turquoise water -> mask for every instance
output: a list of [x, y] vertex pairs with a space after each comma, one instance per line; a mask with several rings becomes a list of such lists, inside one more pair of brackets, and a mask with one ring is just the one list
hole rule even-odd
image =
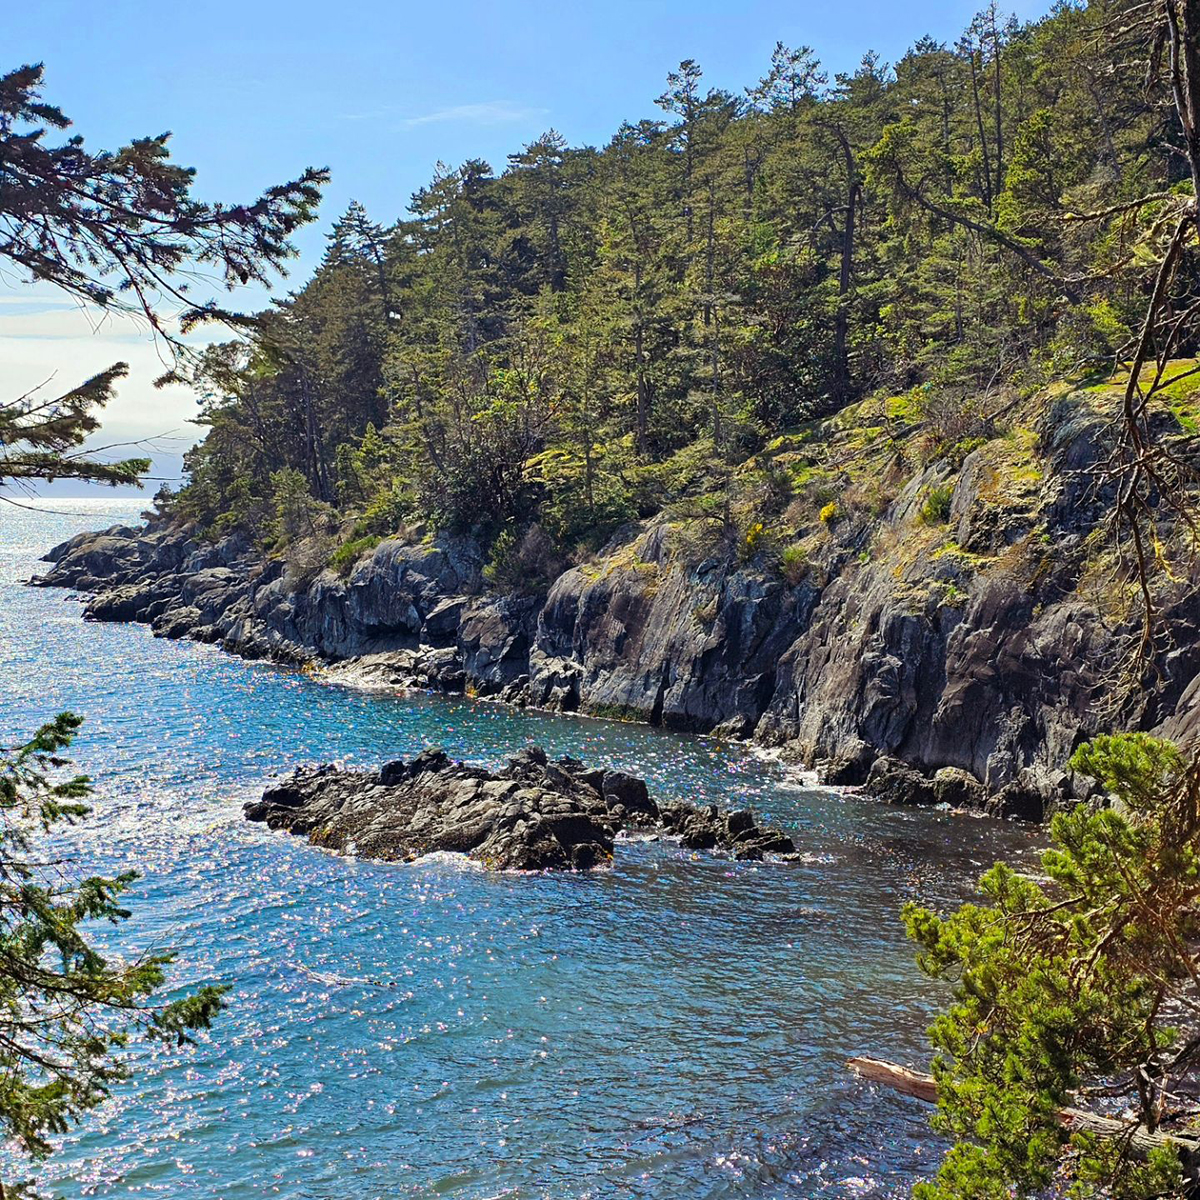
[[[6, 743], [62, 708], [87, 715], [74, 757], [99, 783], [94, 815], [72, 837], [81, 870], [141, 870], [133, 920], [112, 942], [127, 954], [150, 943], [179, 950], [173, 983], [213, 979], [231, 984], [230, 1008], [196, 1049], [140, 1054], [130, 1083], [68, 1138], [39, 1174], [43, 1186], [64, 1197], [299, 1198], [338, 1200], [402, 1197], [701, 1200], [902, 1194], [937, 1158], [913, 1103], [862, 1089], [846, 1077], [844, 1059], [855, 1052], [919, 1061], [922, 1029], [937, 995], [916, 973], [895, 916], [907, 897], [950, 903], [998, 853], [1029, 850], [1031, 834], [1001, 823], [890, 809], [802, 785], [778, 766], [734, 745], [623, 724], [518, 713], [488, 703], [356, 694], [189, 643], [156, 641], [145, 627], [83, 623], [79, 604], [60, 591], [20, 587], [46, 549], [78, 530], [135, 520], [139, 505], [63, 500], [52, 514], [0, 509], [0, 738]], [[401, 867], [344, 860], [240, 820], [241, 803], [292, 763], [336, 758], [368, 765], [438, 743], [455, 755], [492, 764], [529, 742], [646, 776], [654, 794], [746, 806], [790, 830], [806, 857], [804, 865], [736, 864], [662, 843], [620, 843], [613, 869], [585, 876], [496, 876], [443, 856]]]

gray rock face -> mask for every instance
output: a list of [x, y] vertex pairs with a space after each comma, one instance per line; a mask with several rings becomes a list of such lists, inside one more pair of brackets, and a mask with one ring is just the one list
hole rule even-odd
[[436, 850], [462, 853], [494, 870], [586, 870], [611, 862], [615, 836], [623, 829], [675, 833], [687, 847], [724, 850], [739, 860], [761, 860], [765, 854], [793, 855], [794, 845], [786, 835], [758, 828], [748, 811], [723, 816], [715, 810], [678, 805], [661, 808], [649, 797], [644, 781], [620, 772], [591, 770], [569, 757], [551, 763], [542, 749], [529, 746], [497, 773], [452, 762], [442, 750], [426, 750], [409, 761], [388, 762], [377, 773], [344, 771], [328, 765], [300, 768], [245, 807], [245, 818], [307, 837], [315, 845], [382, 861], [409, 861]]
[[805, 589], [788, 591], [781, 580], [755, 571], [731, 571], [714, 561], [690, 569], [674, 560], [668, 546], [668, 526], [658, 522], [599, 570], [583, 566], [566, 572], [554, 583], [539, 617], [529, 659], [530, 697], [536, 705], [611, 714], [704, 733], [728, 722], [736, 732], [749, 733], [775, 690], [775, 665], [806, 617], [814, 596]]
[[[1041, 423], [1038, 469], [1007, 476], [994, 444], [969, 453], [956, 474], [943, 460], [915, 474], [881, 514], [847, 518], [818, 534], [804, 579], [790, 585], [770, 560], [688, 562], [678, 553], [666, 518], [652, 520], [593, 562], [565, 571], [542, 597], [491, 595], [483, 588], [481, 549], [465, 537], [413, 546], [389, 539], [362, 557], [346, 579], [328, 571], [300, 581], [235, 537], [204, 546], [185, 529], [114, 529], [79, 536], [50, 552], [51, 570], [38, 582], [92, 593], [84, 615], [92, 619], [144, 621], [164, 636], [191, 636], [247, 657], [335, 664], [335, 676], [361, 685], [465, 691], [519, 704], [635, 719], [777, 745], [836, 784], [863, 785], [880, 757], [905, 766], [909, 798], [1034, 817], [1081, 792], [1065, 768], [1076, 745], [1111, 722], [1099, 703], [1122, 648], [1121, 633], [1085, 585], [1092, 537], [1106, 510], [1086, 471], [1104, 451], [1102, 420], [1066, 396], [1051, 405]], [[1200, 587], [1191, 587], [1163, 613], [1173, 635], [1156, 684], [1141, 695], [1125, 723], [1182, 737], [1200, 730]], [[933, 529], [919, 517], [929, 488], [953, 484], [947, 522]], [[897, 772], [885, 762], [875, 781], [898, 797]]]

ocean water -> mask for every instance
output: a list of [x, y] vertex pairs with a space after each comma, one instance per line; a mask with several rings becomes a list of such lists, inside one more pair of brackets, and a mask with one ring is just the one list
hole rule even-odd
[[[79, 530], [135, 521], [140, 504], [71, 500], [36, 513], [0, 504], [0, 738], [6, 744], [63, 708], [87, 716], [73, 758], [98, 784], [93, 815], [69, 836], [77, 872], [141, 871], [127, 927], [100, 935], [115, 952], [131, 955], [149, 945], [176, 949], [175, 987], [211, 979], [231, 985], [228, 1010], [194, 1049], [138, 1051], [132, 1078], [33, 1172], [46, 1189], [64, 1197], [295, 1198], [350, 1200], [406, 1197], [695, 1200], [902, 1195], [936, 1164], [939, 1150], [916, 1103], [866, 1088], [846, 1075], [845, 1058], [862, 1052], [919, 1063], [923, 1030], [941, 993], [918, 975], [897, 918], [905, 899], [951, 905], [998, 855], [1030, 855], [1037, 835], [1017, 826], [935, 812], [901, 811], [809, 786], [745, 747], [626, 724], [521, 713], [481, 701], [357, 694], [192, 644], [157, 640], [142, 626], [85, 623], [68, 593], [21, 586], [45, 550]], [[529, 742], [646, 776], [654, 794], [749, 807], [795, 836], [804, 864], [738, 864], [661, 842], [620, 843], [613, 869], [587, 875], [489, 875], [449, 855], [397, 866], [345, 860], [241, 820], [241, 803], [296, 762], [334, 759], [366, 765], [440, 744], [459, 757], [494, 764]]]

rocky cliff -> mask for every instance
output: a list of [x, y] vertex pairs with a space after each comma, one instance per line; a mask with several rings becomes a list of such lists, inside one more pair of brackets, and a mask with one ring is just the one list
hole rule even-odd
[[[781, 566], [779, 547], [715, 548], [696, 532], [696, 521], [664, 513], [636, 528], [535, 595], [496, 595], [484, 585], [482, 552], [471, 539], [384, 540], [342, 575], [330, 569], [302, 575], [235, 535], [211, 545], [178, 527], [120, 528], [79, 536], [50, 552], [51, 569], [38, 583], [91, 593], [85, 614], [94, 620], [142, 620], [163, 636], [190, 636], [248, 657], [331, 664], [337, 677], [366, 685], [429, 687], [757, 740], [821, 770], [832, 783], [871, 782], [881, 793], [989, 805], [996, 812], [1035, 817], [1082, 786], [1066, 769], [1073, 747], [1114, 719], [1104, 705], [1127, 640], [1128, 617], [1100, 536], [1108, 499], [1091, 470], [1103, 454], [1106, 415], [1093, 390], [1064, 391], [1042, 397], [1029, 423], [921, 463], [887, 420], [873, 427], [857, 412], [822, 430], [817, 459], [810, 430], [777, 439], [755, 465], [798, 481], [791, 509], [809, 503], [813, 513]], [[1121, 721], [1144, 728], [1189, 729], [1200, 680], [1200, 599], [1185, 586], [1166, 612], [1172, 636], [1155, 686], [1127, 702]]]

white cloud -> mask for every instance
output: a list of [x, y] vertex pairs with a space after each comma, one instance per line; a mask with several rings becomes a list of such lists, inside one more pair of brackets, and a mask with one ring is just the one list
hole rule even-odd
[[549, 110], [542, 108], [525, 106], [506, 101], [491, 101], [487, 102], [463, 104], [450, 106], [419, 115], [404, 118], [401, 123], [405, 127], [414, 127], [437, 123], [470, 123], [482, 125], [490, 125], [521, 121], [544, 114]]

